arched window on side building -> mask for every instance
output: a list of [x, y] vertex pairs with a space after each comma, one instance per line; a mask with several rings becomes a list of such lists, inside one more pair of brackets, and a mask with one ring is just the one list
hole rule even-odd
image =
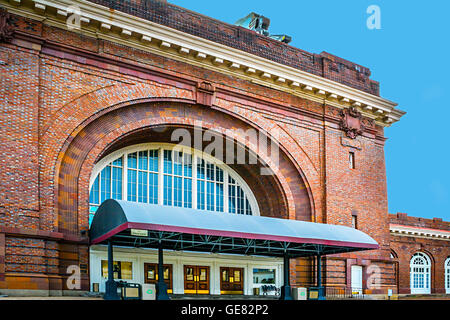
[[431, 294], [431, 261], [429, 257], [425, 253], [419, 252], [414, 254], [410, 262], [410, 282], [411, 294]]
[[445, 265], [445, 284], [446, 294], [450, 294], [450, 257], [448, 257], [445, 262], [444, 267]]

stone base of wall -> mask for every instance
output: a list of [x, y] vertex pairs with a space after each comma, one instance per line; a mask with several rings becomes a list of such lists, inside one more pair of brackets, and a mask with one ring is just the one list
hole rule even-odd
[[85, 296], [89, 291], [71, 290], [43, 290], [21, 289], [0, 289], [0, 295], [4, 295], [12, 297], [60, 297], [64, 296], [71, 297], [76, 297]]

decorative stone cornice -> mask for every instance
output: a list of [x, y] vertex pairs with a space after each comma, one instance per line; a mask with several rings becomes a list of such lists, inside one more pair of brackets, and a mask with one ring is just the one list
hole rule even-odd
[[[315, 101], [328, 104], [343, 109], [353, 106], [364, 116], [374, 120], [381, 126], [389, 126], [400, 119], [406, 113], [396, 108], [397, 104], [388, 100], [313, 74], [284, 65], [208, 40], [118, 11], [83, 0], [0, 0], [0, 2], [9, 12], [41, 21], [45, 24], [107, 40], [166, 56], [181, 61], [219, 72], [248, 80], [252, 82], [286, 92]], [[73, 21], [79, 21], [77, 28], [73, 28]], [[80, 13], [76, 19], [71, 15]]]
[[441, 240], [450, 241], [450, 231], [437, 229], [425, 228], [408, 226], [395, 224], [390, 224], [390, 231], [391, 235], [402, 236], [433, 239], [437, 240]]

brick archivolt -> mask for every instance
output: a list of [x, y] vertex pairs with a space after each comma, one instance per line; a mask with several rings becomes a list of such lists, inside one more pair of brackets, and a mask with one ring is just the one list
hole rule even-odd
[[[248, 116], [236, 113], [230, 105], [212, 106], [222, 112], [214, 111], [207, 107], [193, 107], [194, 89], [153, 86], [147, 84], [112, 86], [92, 92], [72, 101], [58, 110], [53, 122], [41, 136], [41, 148], [42, 180], [41, 193], [48, 196], [41, 198], [41, 225], [53, 226], [53, 230], [70, 230], [75, 231], [78, 227], [76, 212], [86, 209], [88, 192], [79, 192], [77, 197], [78, 179], [80, 179], [80, 186], [89, 181], [89, 174], [97, 157], [106, 147], [120, 136], [139, 128], [162, 124], [173, 124], [194, 125], [194, 120], [201, 121], [204, 128], [209, 128], [225, 133], [226, 128], [239, 128], [244, 122], [250, 127], [268, 132], [278, 127], [274, 122], [256, 115]], [[297, 170], [296, 175], [301, 177], [304, 182], [304, 186], [298, 186], [301, 191], [293, 190], [289, 184], [293, 177], [287, 176], [268, 159], [262, 159], [274, 171], [286, 197], [289, 217], [296, 218], [295, 194], [307, 194], [302, 197], [308, 201], [308, 207], [318, 209], [313, 200], [320, 191], [318, 174], [311, 162], [301, 149], [297, 147], [291, 136], [282, 131], [278, 143]], [[86, 129], [89, 125], [116, 110], [135, 104], [146, 102], [149, 106], [152, 101], [166, 101], [166, 110], [148, 108], [143, 119], [134, 118], [136, 115], [128, 114], [128, 118], [116, 113], [114, 118], [103, 124], [103, 132], [96, 132], [93, 137]], [[245, 145], [252, 151], [257, 152], [257, 147], [237, 136], [235, 140]], [[177, 102], [183, 102], [184, 109], [176, 109]], [[233, 123], [225, 123], [221, 126], [217, 125], [222, 121], [229, 121]], [[190, 115], [185, 114], [190, 110], [195, 113]], [[292, 175], [292, 170], [286, 173]]]

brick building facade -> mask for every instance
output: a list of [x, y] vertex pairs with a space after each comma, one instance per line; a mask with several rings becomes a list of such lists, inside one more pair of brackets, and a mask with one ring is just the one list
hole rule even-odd
[[411, 293], [411, 282], [413, 278], [410, 273], [411, 269], [411, 259], [416, 253], [423, 254], [429, 259], [430, 287], [427, 293], [432, 293], [441, 294], [445, 293], [450, 294], [450, 261], [449, 257], [450, 251], [450, 223], [439, 218], [429, 219], [411, 217], [404, 213], [398, 213], [395, 215], [390, 213], [390, 222], [391, 238], [390, 242], [392, 258], [396, 266], [396, 273], [397, 285], [399, 293]]
[[[230, 164], [231, 168], [243, 179], [255, 197], [261, 215], [339, 225], [353, 226], [374, 238], [381, 247], [377, 250], [326, 257], [323, 262], [324, 282], [327, 287], [351, 287], [351, 266], [362, 266], [365, 271], [362, 286], [367, 287], [370, 267], [375, 265], [380, 280], [371, 293], [386, 293], [388, 289], [397, 290], [397, 272], [400, 292], [407, 292], [407, 255], [418, 249], [429, 251], [438, 266], [449, 256], [448, 240], [419, 239], [392, 234], [389, 224], [405, 224], [388, 215], [384, 150], [384, 128], [399, 120], [404, 113], [396, 108], [396, 104], [380, 97], [378, 83], [370, 78], [370, 69], [326, 53], [311, 54], [243, 28], [227, 24], [161, 1], [64, 1], [2, 0], [0, 20], [0, 109], [1, 152], [0, 219], [0, 293], [57, 294], [67, 293], [67, 266], [78, 265], [81, 271], [81, 291], [92, 290], [91, 260], [88, 234], [90, 202], [89, 197], [93, 170], [100, 161], [117, 150], [142, 143], [168, 143], [175, 127], [190, 130], [197, 124], [234, 139], [236, 148], [243, 148], [247, 154], [259, 152], [257, 146], [237, 133], [253, 129], [264, 133], [281, 148], [278, 166], [262, 156], [257, 164]], [[291, 283], [297, 287], [315, 284], [315, 261], [300, 259], [291, 262]], [[436, 289], [444, 279], [439, 266], [432, 270]], [[266, 176], [259, 175], [260, 167], [269, 167], [274, 174]], [[81, 14], [74, 17], [68, 5], [76, 5]], [[274, 139], [270, 132], [276, 129], [279, 134]], [[444, 227], [430, 226], [449, 231], [448, 223]], [[72, 21], [80, 22], [73, 28]]]

